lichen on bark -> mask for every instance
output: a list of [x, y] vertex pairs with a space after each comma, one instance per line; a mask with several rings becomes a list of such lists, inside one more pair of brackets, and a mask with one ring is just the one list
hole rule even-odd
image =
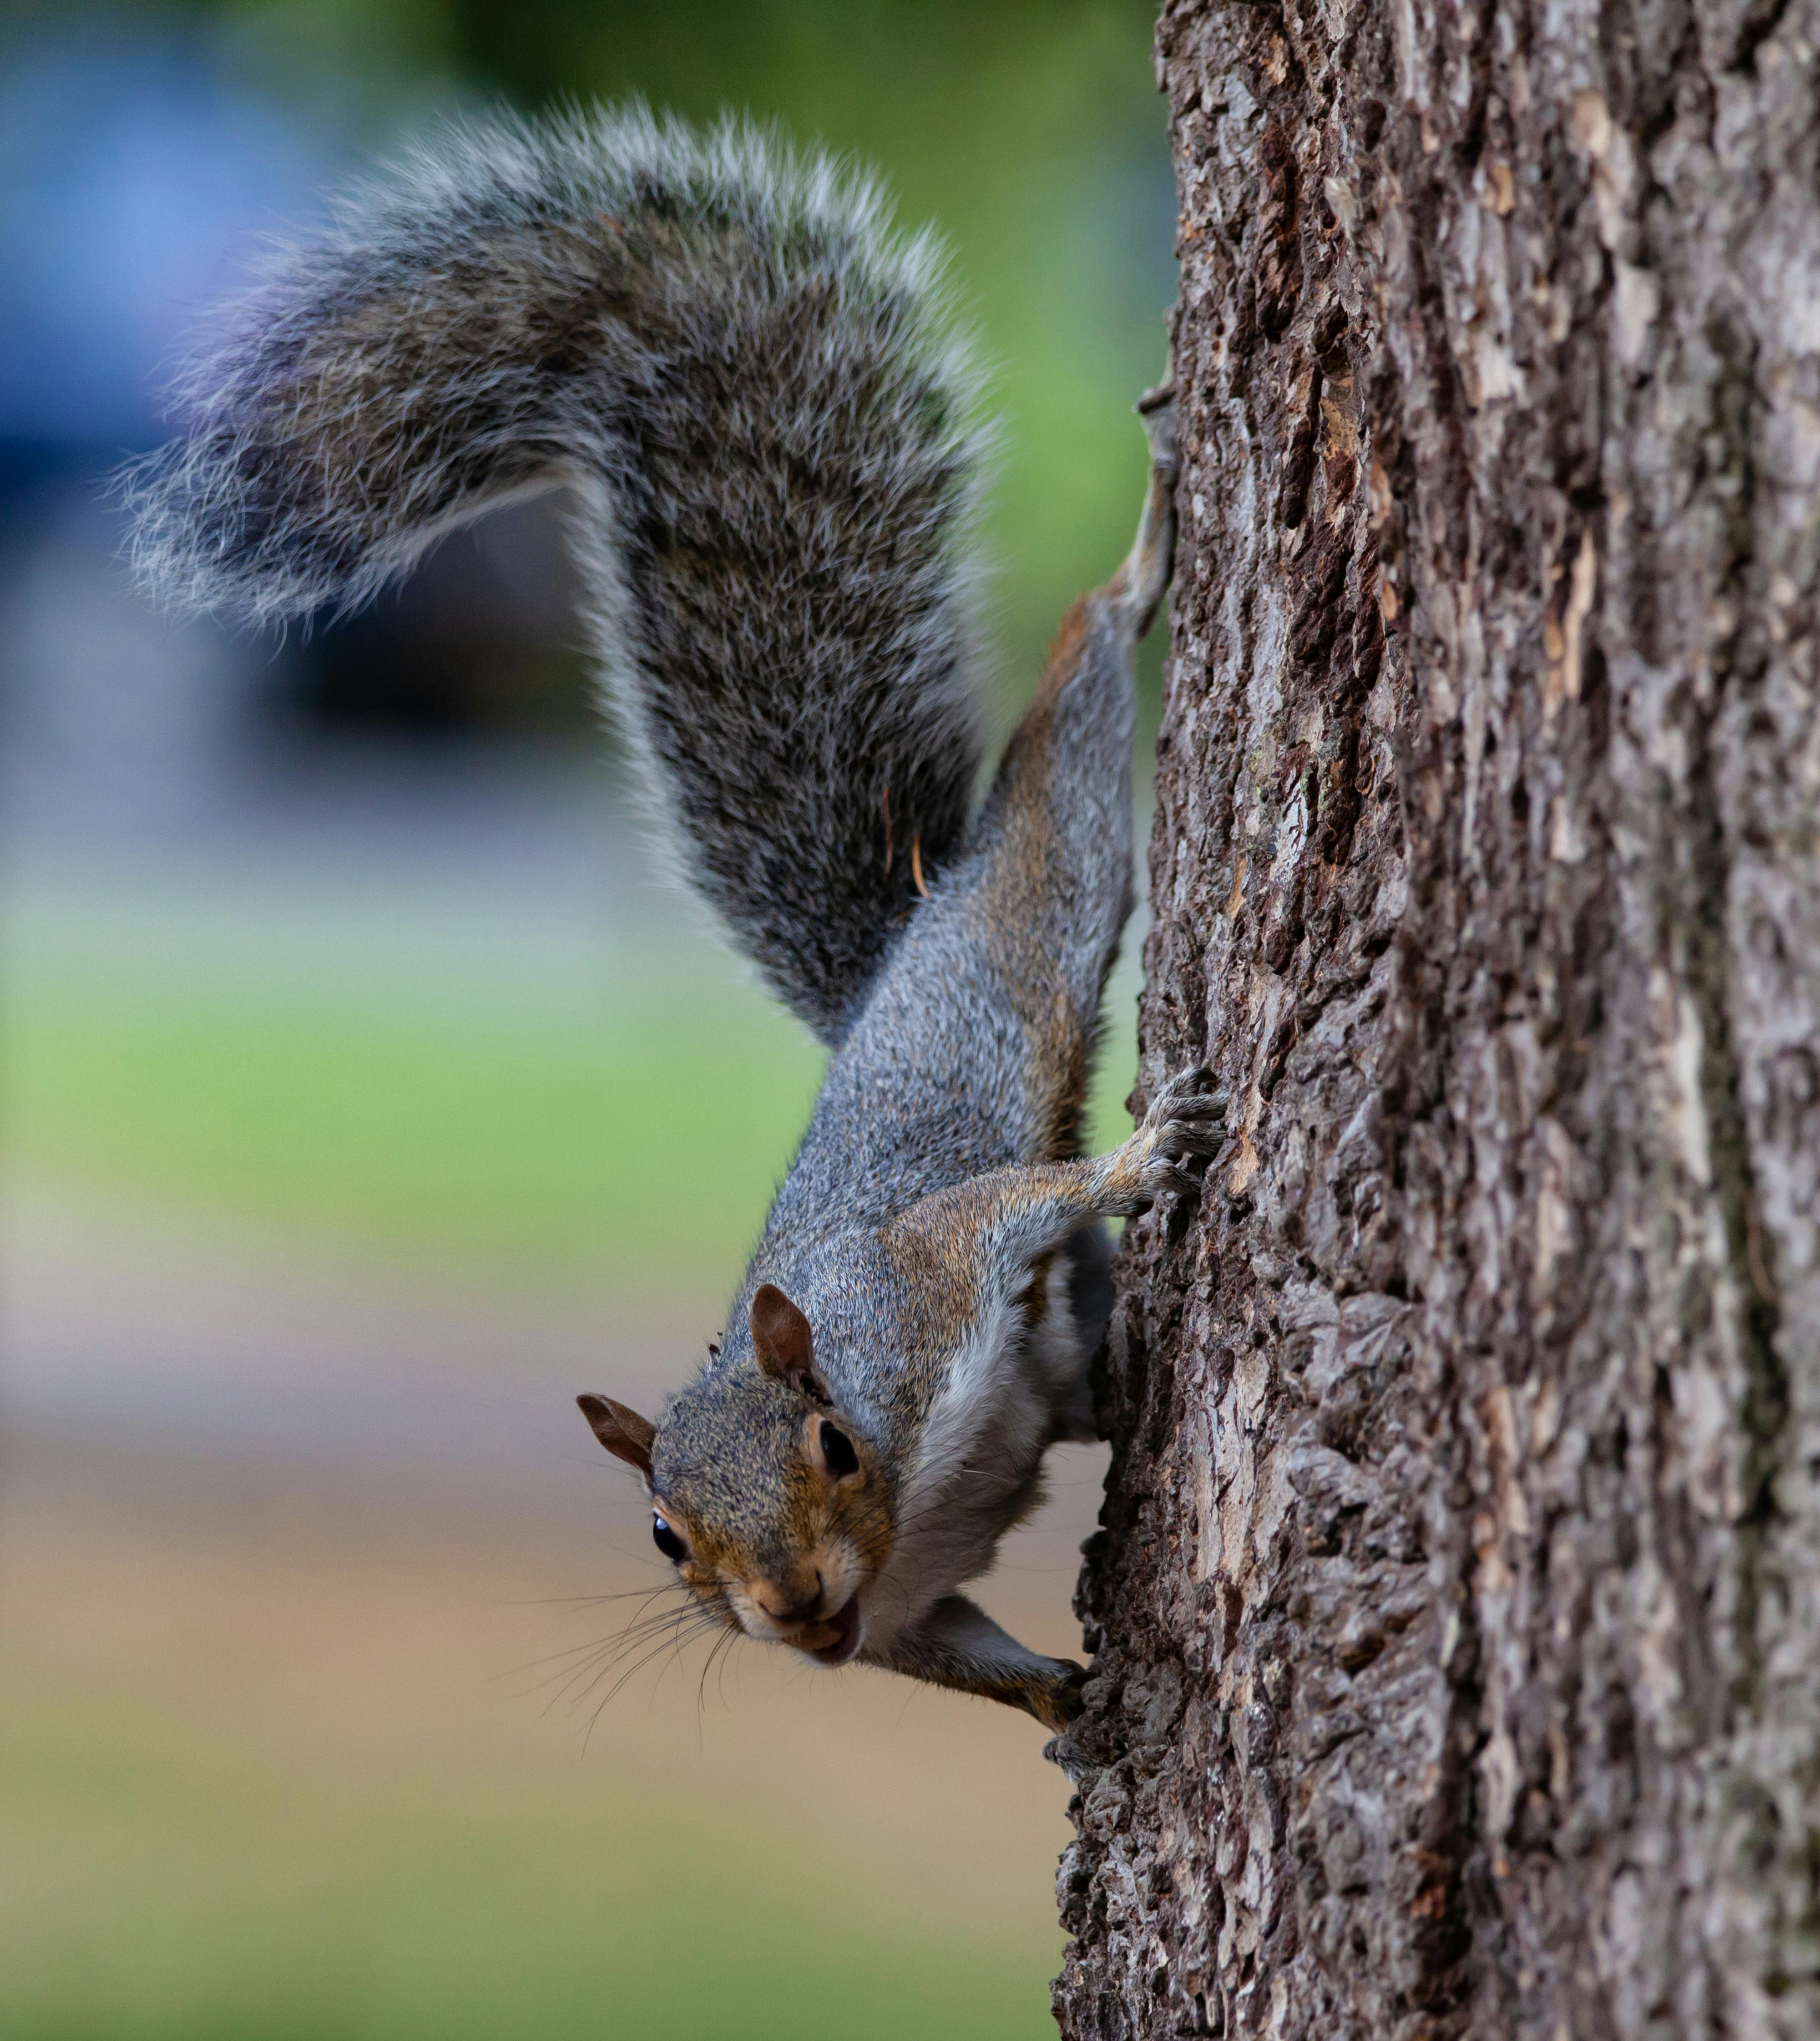
[[1095, 1662], [1078, 1745], [1078, 1830], [1058, 1884], [1070, 1946], [1055, 2005], [1069, 2035], [1807, 2037], [1820, 2032], [1820, 1], [1182, 2], [1158, 26], [1181, 200], [1176, 361], [1185, 460], [1140, 1029], [1149, 1079], [1204, 1056], [1233, 1098], [1232, 1141], [1197, 1206], [1162, 1211], [1130, 1229], [1103, 1392], [1114, 1466], [1079, 1600]]

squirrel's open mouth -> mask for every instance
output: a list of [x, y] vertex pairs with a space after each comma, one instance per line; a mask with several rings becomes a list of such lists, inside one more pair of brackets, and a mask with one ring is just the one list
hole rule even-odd
[[839, 1666], [852, 1658], [860, 1642], [861, 1623], [857, 1592], [831, 1617], [817, 1628], [833, 1634], [830, 1642], [807, 1650], [817, 1662], [830, 1666]]

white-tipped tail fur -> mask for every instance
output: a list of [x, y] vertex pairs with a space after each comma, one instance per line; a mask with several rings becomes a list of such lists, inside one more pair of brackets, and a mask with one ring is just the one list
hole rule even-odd
[[447, 532], [509, 497], [564, 482], [575, 486], [572, 530], [607, 692], [677, 860], [781, 994], [827, 1040], [838, 1040], [925, 879], [959, 843], [979, 758], [966, 539], [981, 465], [976, 381], [949, 316], [936, 246], [895, 234], [876, 185], [732, 121], [700, 135], [635, 107], [533, 124], [509, 118], [453, 126], [341, 201], [324, 233], [279, 251], [177, 386], [189, 431], [126, 477], [137, 570], [165, 602], [264, 622], [362, 604]]

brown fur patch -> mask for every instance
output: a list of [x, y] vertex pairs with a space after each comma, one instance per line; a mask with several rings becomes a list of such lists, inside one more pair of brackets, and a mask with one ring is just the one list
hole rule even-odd
[[1045, 1322], [1049, 1313], [1048, 1279], [1054, 1261], [1054, 1254], [1045, 1254], [1032, 1265], [1032, 1283], [1025, 1307], [1024, 1315], [1027, 1326], [1033, 1331]]
[[1054, 979], [1042, 945], [1056, 895], [1055, 833], [1049, 800], [1049, 757], [1055, 706], [1063, 689], [1078, 671], [1093, 623], [1091, 597], [1082, 597], [1062, 621], [1039, 689], [1006, 749], [1002, 782], [1005, 803], [1005, 844], [982, 898], [986, 944], [1002, 973], [1008, 996], [1029, 1047], [1026, 1081], [1042, 1133], [1044, 1159], [1063, 1160], [1078, 1152], [1081, 1114], [1090, 1072], [1093, 1016], [1077, 1013]]
[[1051, 708], [1063, 685], [1078, 667], [1091, 621], [1089, 596], [1078, 597], [1064, 615], [1051, 647], [1044, 672], [1032, 702], [1032, 708]]

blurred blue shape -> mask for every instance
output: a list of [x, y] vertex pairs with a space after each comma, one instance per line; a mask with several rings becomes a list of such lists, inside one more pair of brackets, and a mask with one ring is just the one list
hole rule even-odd
[[164, 381], [182, 341], [209, 303], [234, 283], [255, 231], [309, 217], [334, 156], [323, 143], [271, 106], [227, 88], [196, 51], [117, 27], [105, 36], [92, 27], [62, 39], [47, 35], [13, 48], [0, 72], [0, 437], [17, 441], [142, 444], [158, 436]]

